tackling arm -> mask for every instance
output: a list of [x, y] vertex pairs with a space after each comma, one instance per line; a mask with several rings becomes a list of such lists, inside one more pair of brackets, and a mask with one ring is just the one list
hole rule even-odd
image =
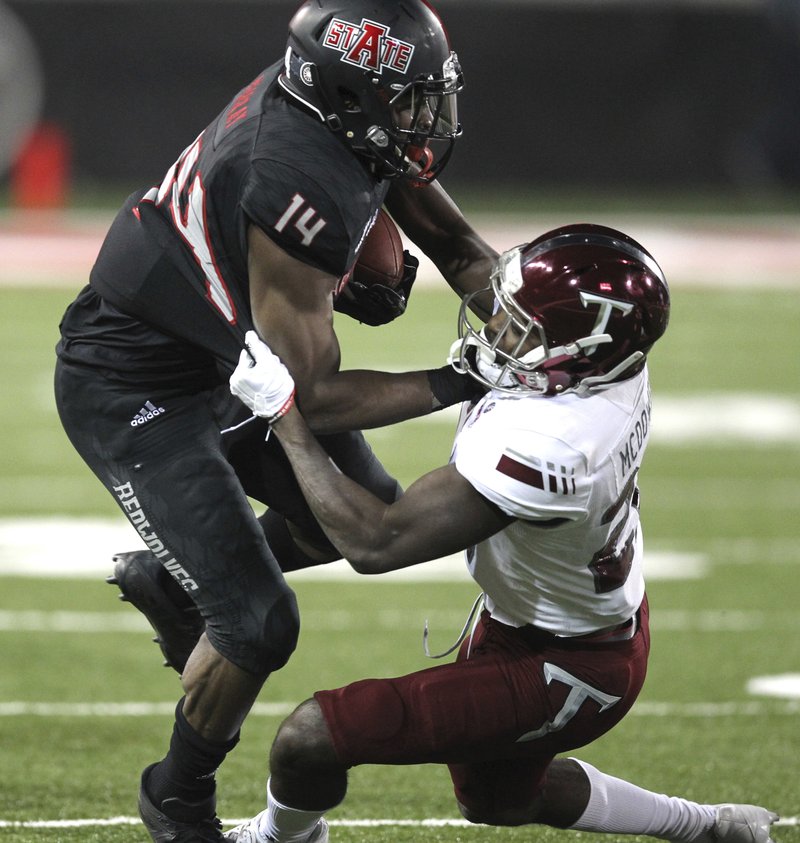
[[[437, 181], [422, 188], [416, 187], [406, 180], [396, 180], [387, 195], [386, 205], [393, 218], [406, 234], [435, 264], [450, 286], [462, 297], [489, 286], [490, 274], [498, 254], [468, 223], [459, 209]], [[485, 296], [475, 298], [472, 309], [485, 322], [492, 314], [493, 297], [490, 292]]]
[[[315, 433], [329, 433], [382, 426], [427, 414], [442, 406], [442, 391], [435, 396], [428, 372], [389, 373], [363, 370], [339, 371], [340, 350], [333, 326], [332, 300], [338, 279], [299, 261], [282, 250], [259, 227], [251, 226], [249, 232], [249, 252], [248, 263], [252, 315], [257, 332], [286, 364], [296, 384], [297, 400]], [[450, 404], [464, 400], [474, 385], [468, 378], [445, 373], [453, 396], [446, 396]], [[463, 384], [464, 395], [458, 394]]]
[[436, 469], [420, 478], [394, 503], [386, 504], [337, 470], [316, 440], [295, 407], [272, 425], [311, 509], [330, 540], [358, 573], [376, 574], [407, 567], [462, 550], [496, 533], [513, 520], [484, 498], [450, 465]]

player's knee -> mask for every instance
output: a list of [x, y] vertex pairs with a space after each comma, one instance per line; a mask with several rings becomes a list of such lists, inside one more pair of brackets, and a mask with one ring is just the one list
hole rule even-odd
[[273, 775], [289, 778], [303, 777], [340, 766], [336, 756], [327, 726], [319, 706], [313, 698], [303, 703], [281, 724], [270, 751], [270, 769]]
[[240, 643], [246, 653], [247, 669], [256, 675], [266, 675], [279, 669], [285, 665], [296, 647], [299, 633], [299, 613], [294, 593], [288, 590], [269, 605], [257, 607], [253, 613], [254, 621], [248, 625], [244, 641]]
[[504, 825], [504, 823], [498, 821], [498, 813], [485, 804], [472, 803], [468, 804], [458, 801], [458, 807], [460, 812], [467, 821], [474, 824], [480, 824], [497, 826], [498, 825]]
[[476, 811], [474, 807], [463, 803], [461, 801], [457, 801], [458, 808], [462, 816], [470, 823], [479, 824], [484, 821], [480, 818], [484, 815], [480, 811]]
[[512, 827], [534, 823], [538, 822], [535, 811], [533, 806], [515, 807], [503, 807], [486, 803], [474, 802], [468, 804], [458, 801], [458, 808], [463, 817], [470, 823], [494, 826]]

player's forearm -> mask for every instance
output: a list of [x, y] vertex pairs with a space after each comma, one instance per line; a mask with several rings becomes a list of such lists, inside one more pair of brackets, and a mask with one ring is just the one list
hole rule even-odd
[[436, 369], [403, 373], [390, 373], [367, 370], [349, 370], [335, 373], [326, 378], [311, 382], [304, 388], [298, 385], [298, 403], [308, 426], [317, 434], [333, 433], [350, 430], [375, 428], [426, 415], [434, 411], [472, 399], [481, 388], [472, 379], [455, 371], [449, 365]]
[[298, 410], [294, 408], [273, 425], [273, 433], [277, 435], [290, 462], [296, 478], [311, 510], [332, 543], [358, 572], [368, 574], [380, 573], [392, 568], [389, 557], [381, 554], [387, 538], [382, 523], [389, 506], [340, 472], [314, 437]]
[[312, 383], [305, 389], [298, 388], [298, 403], [308, 426], [317, 434], [324, 434], [383, 426], [428, 414], [434, 409], [434, 400], [425, 372], [389, 373], [350, 369]]
[[471, 302], [471, 308], [480, 319], [485, 322], [491, 317], [494, 298], [493, 294], [489, 289], [491, 272], [498, 254], [493, 250], [476, 234], [474, 239], [463, 240], [454, 256], [438, 267], [452, 288], [463, 298], [474, 292], [486, 290], [475, 297]]
[[[491, 269], [499, 255], [467, 221], [457, 206], [438, 182], [421, 189], [399, 182], [393, 186], [387, 199], [387, 207], [408, 237], [433, 261], [448, 283], [461, 297], [488, 287]], [[474, 302], [474, 309], [483, 319], [491, 315], [492, 297], [488, 295]]]

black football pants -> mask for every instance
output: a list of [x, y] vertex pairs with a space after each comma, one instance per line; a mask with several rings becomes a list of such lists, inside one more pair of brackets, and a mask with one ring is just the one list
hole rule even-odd
[[[55, 381], [56, 402], [63, 425], [74, 447], [115, 499], [139, 535], [191, 597], [206, 621], [206, 633], [217, 651], [244, 670], [260, 675], [283, 665], [296, 645], [299, 623], [295, 600], [267, 543], [247, 495], [279, 511], [309, 534], [316, 532], [321, 543], [325, 538], [309, 511], [275, 436], [264, 443], [265, 428], [259, 420], [226, 434], [220, 432], [247, 417], [226, 387], [186, 395], [175, 389], [149, 389], [104, 370], [57, 361]], [[320, 439], [341, 469], [388, 501], [400, 493], [396, 481], [387, 474], [359, 432]]]

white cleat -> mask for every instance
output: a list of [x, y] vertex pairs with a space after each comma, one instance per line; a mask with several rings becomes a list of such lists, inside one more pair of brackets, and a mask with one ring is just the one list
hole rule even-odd
[[307, 843], [329, 843], [329, 829], [328, 824], [324, 818], [320, 818], [317, 825], [309, 838], [308, 838]]
[[[274, 843], [273, 839], [264, 835], [259, 832], [260, 818], [267, 812], [263, 811], [248, 821], [224, 833], [222, 838], [228, 843]], [[329, 843], [328, 823], [321, 817], [310, 836], [306, 839], [306, 843]]]
[[771, 836], [771, 826], [780, 818], [777, 814], [759, 806], [743, 804], [722, 804], [716, 806], [716, 820], [710, 831], [710, 836], [720, 843], [776, 843]]
[[271, 843], [271, 839], [259, 833], [258, 828], [260, 819], [267, 811], [263, 811], [251, 819], [231, 829], [223, 834], [223, 839], [228, 843]]

